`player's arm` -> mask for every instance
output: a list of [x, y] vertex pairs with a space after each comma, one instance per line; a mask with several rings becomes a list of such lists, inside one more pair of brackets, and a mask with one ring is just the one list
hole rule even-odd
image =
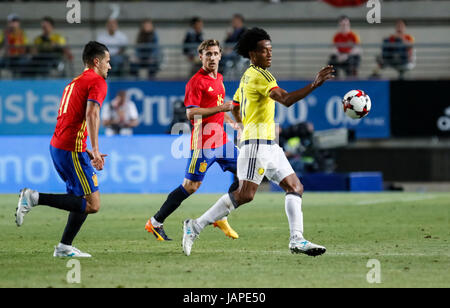
[[304, 98], [308, 95], [314, 90], [323, 84], [327, 80], [334, 78], [333, 74], [334, 70], [333, 66], [329, 66], [322, 68], [315, 77], [314, 81], [305, 87], [292, 92], [288, 92], [283, 89], [278, 87], [271, 90], [270, 94], [269, 94], [272, 99], [278, 102], [287, 107], [289, 107]]
[[240, 109], [240, 105], [233, 102], [233, 110], [232, 108], [231, 112], [237, 124], [242, 125], [242, 121]]
[[[241, 126], [242, 122], [239, 114], [239, 118], [237, 118], [234, 112], [234, 111], [236, 107], [233, 102], [233, 107], [231, 111], [236, 121], [234, 121], [226, 112], [224, 115], [224, 121], [225, 123], [229, 123], [233, 129], [238, 130], [238, 131], [241, 130]], [[239, 106], [237, 107], [238, 109], [239, 107]]]
[[226, 112], [231, 111], [232, 107], [233, 107], [232, 102], [227, 102], [221, 105], [209, 108], [194, 107], [190, 107], [186, 109], [186, 113], [188, 120], [193, 120], [195, 116], [205, 118], [214, 115], [221, 112]]
[[91, 101], [87, 101], [86, 117], [86, 121], [88, 134], [90, 138], [92, 149], [91, 151], [88, 151], [88, 155], [90, 156], [92, 165], [98, 170], [102, 170], [104, 163], [104, 158], [106, 155], [100, 153], [99, 148], [98, 135], [100, 124], [100, 106], [98, 103]]
[[232, 114], [236, 122], [237, 123], [238, 123], [242, 130], [242, 121], [240, 107], [240, 103], [242, 99], [241, 96], [241, 91], [240, 86], [236, 91], [233, 97], [233, 108], [231, 111]]

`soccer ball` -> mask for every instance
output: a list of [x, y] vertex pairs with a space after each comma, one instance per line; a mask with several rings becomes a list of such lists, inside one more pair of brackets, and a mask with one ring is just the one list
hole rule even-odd
[[370, 112], [371, 106], [371, 100], [369, 96], [361, 90], [351, 90], [345, 95], [342, 102], [344, 111], [347, 116], [353, 119], [360, 119], [366, 116]]

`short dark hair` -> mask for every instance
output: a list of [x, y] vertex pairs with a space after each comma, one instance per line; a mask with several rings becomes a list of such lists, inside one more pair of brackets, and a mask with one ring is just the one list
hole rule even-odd
[[190, 21], [190, 25], [193, 26], [198, 22], [202, 21], [202, 19], [200, 17], [196, 16], [197, 17], [192, 17]]
[[51, 26], [54, 26], [55, 24], [54, 19], [48, 16], [45, 17], [44, 18], [43, 16], [42, 21], [47, 22], [51, 24]]
[[96, 41], [91, 41], [85, 45], [83, 52], [82, 59], [84, 64], [87, 65], [92, 65], [95, 58], [104, 56], [105, 52], [109, 52], [108, 48], [103, 44]]
[[233, 16], [233, 18], [237, 18], [241, 20], [243, 23], [245, 20], [243, 15], [239, 13], [235, 13]]
[[338, 23], [342, 22], [341, 21], [346, 19], [350, 21], [350, 18], [346, 15], [341, 15], [338, 19]]
[[263, 40], [267, 40], [271, 41], [269, 34], [264, 30], [260, 28], [255, 27], [248, 30], [243, 34], [234, 48], [237, 53], [242, 56], [246, 58], [250, 58], [249, 52], [257, 50], [257, 43]]

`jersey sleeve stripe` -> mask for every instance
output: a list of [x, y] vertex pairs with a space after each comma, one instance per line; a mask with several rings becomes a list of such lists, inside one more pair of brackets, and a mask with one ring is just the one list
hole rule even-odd
[[101, 105], [100, 102], [97, 101], [93, 99], [89, 99], [87, 100], [98, 104], [99, 105]]
[[190, 106], [186, 106], [186, 108], [198, 108], [201, 106], [193, 105], [188, 105]]
[[241, 105], [239, 104], [241, 103], [235, 100], [233, 100], [233, 105], [237, 106]]
[[272, 88], [268, 91], [270, 92], [275, 89], [280, 87], [276, 86]]

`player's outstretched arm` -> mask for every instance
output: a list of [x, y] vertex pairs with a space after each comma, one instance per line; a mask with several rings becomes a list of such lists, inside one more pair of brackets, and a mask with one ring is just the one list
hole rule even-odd
[[99, 150], [98, 135], [100, 124], [100, 107], [97, 103], [90, 101], [87, 102], [86, 117], [86, 121], [88, 133], [91, 142], [92, 150], [90, 153], [92, 165], [98, 170], [102, 170], [104, 163], [104, 155], [101, 154]]
[[292, 92], [288, 92], [281, 88], [277, 88], [273, 89], [270, 93], [270, 97], [274, 100], [278, 102], [287, 107], [289, 107], [304, 98], [308, 95], [315, 89], [323, 84], [327, 80], [334, 78], [333, 74], [334, 70], [333, 66], [329, 66], [322, 68], [317, 74], [313, 82], [301, 89]]

